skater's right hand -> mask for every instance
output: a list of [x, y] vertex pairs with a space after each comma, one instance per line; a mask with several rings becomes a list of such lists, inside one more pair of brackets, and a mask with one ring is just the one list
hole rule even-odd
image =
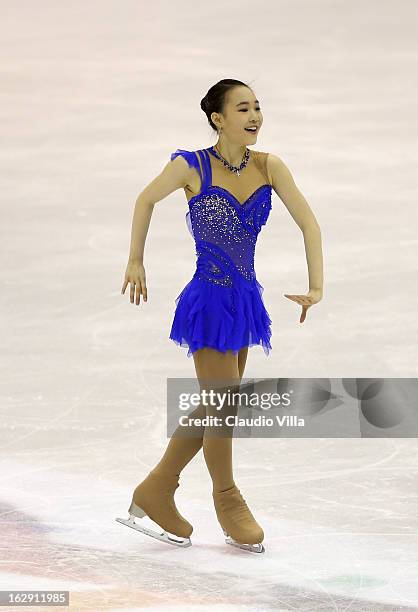
[[135, 296], [135, 287], [136, 289], [136, 305], [139, 305], [140, 301], [140, 294], [142, 294], [145, 302], [147, 301], [147, 293], [145, 269], [142, 263], [137, 260], [129, 260], [127, 266], [125, 273], [125, 279], [122, 288], [121, 293], [124, 294], [128, 283], [130, 283], [130, 302], [134, 304]]

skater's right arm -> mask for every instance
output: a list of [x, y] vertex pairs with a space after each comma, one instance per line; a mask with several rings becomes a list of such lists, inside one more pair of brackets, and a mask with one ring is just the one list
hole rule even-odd
[[185, 159], [180, 155], [173, 160], [167, 163], [160, 174], [150, 183], [145, 188], [138, 197], [138, 200], [146, 202], [153, 207], [155, 203], [159, 202], [178, 189], [183, 188], [189, 183], [192, 170]]
[[[130, 301], [139, 305], [141, 293], [147, 302], [146, 276], [143, 261], [145, 242], [155, 204], [165, 198], [173, 192], [186, 186], [190, 179], [191, 169], [184, 158], [179, 156], [167, 163], [160, 174], [140, 193], [136, 201], [133, 216], [131, 234], [130, 252], [121, 293], [124, 294], [127, 284], [131, 282], [130, 295]], [[136, 286], [136, 301], [135, 299], [135, 288]]]

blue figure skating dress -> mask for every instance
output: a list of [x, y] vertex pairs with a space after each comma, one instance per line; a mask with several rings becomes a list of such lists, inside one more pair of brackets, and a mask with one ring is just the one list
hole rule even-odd
[[197, 151], [177, 150], [171, 154], [171, 161], [181, 154], [199, 176], [200, 191], [195, 196], [188, 185], [185, 189], [189, 210], [186, 215], [187, 226], [195, 241], [196, 253], [196, 270], [192, 278], [175, 300], [176, 308], [169, 338], [179, 346], [188, 348], [188, 358], [200, 348], [207, 347], [223, 352], [232, 351], [235, 355], [241, 348], [260, 345], [267, 356], [271, 348], [271, 319], [265, 307], [262, 295], [264, 289], [257, 280], [254, 265], [255, 248], [258, 236], [270, 213], [272, 188], [268, 176], [266, 165], [268, 154], [251, 150], [249, 159], [239, 176], [226, 168], [213, 152], [213, 147]]

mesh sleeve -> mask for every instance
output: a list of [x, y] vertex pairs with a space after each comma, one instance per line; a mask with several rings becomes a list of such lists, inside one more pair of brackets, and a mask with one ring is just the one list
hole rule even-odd
[[256, 154], [256, 163], [259, 168], [265, 179], [267, 184], [271, 184], [268, 174], [267, 167], [267, 163], [268, 153], [266, 152], [261, 152], [257, 151]]

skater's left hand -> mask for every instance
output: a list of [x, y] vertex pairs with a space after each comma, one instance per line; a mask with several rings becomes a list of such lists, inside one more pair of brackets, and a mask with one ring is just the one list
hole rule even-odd
[[319, 302], [322, 298], [322, 290], [318, 289], [314, 289], [309, 291], [306, 295], [292, 294], [284, 294], [284, 296], [293, 301], [303, 306], [302, 307], [302, 311], [300, 319], [300, 323], [305, 322], [307, 310], [314, 304]]

